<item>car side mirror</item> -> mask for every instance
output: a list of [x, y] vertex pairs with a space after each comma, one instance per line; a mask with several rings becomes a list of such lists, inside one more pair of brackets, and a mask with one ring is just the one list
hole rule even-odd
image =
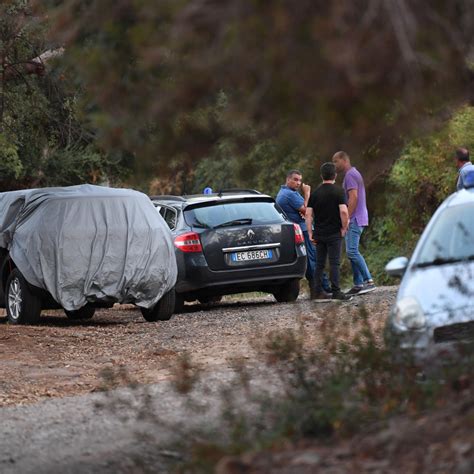
[[408, 257], [397, 257], [393, 259], [386, 265], [385, 270], [388, 275], [394, 277], [402, 277], [404, 274], [408, 265]]

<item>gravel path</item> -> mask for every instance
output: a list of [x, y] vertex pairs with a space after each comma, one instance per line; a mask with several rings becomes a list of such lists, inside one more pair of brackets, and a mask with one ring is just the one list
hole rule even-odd
[[[140, 464], [148, 456], [154, 457], [154, 469], [161, 464], [163, 473], [170, 454], [158, 448], [171, 439], [169, 435], [182, 433], [176, 428], [181, 424], [188, 429], [190, 425], [212, 415], [202, 410], [201, 418], [186, 411], [184, 399], [177, 397], [171, 386], [177, 364], [183, 354], [189, 354], [194, 364], [201, 368], [209, 395], [203, 403], [216, 406], [217, 392], [222, 382], [230, 380], [235, 360], [244, 360], [250, 366], [256, 366], [267, 336], [274, 331], [305, 331], [307, 344], [316, 347], [328, 321], [334, 322], [347, 335], [362, 307], [366, 308], [375, 334], [380, 335], [386, 315], [395, 298], [397, 287], [384, 287], [346, 303], [313, 303], [303, 296], [294, 304], [276, 304], [269, 297], [251, 298], [238, 302], [228, 299], [216, 307], [205, 309], [198, 305], [190, 305], [183, 314], [176, 315], [168, 322], [148, 323], [143, 320], [139, 311], [128, 306], [99, 311], [92, 321], [82, 324], [68, 320], [59, 312], [47, 312], [40, 326], [22, 327], [0, 324], [0, 355], [2, 366], [0, 389], [0, 472], [123, 472], [140, 471]], [[149, 403], [165, 423], [159, 430], [135, 419], [136, 410], [122, 404], [114, 413], [96, 407], [104, 401], [104, 393], [97, 393], [106, 381], [108, 387], [120, 387], [107, 394], [132, 400], [132, 405]], [[139, 402], [123, 387], [133, 381], [144, 391]]]

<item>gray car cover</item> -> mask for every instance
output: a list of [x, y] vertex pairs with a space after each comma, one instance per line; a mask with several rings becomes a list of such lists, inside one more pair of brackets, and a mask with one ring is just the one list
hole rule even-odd
[[45, 290], [66, 310], [77, 310], [89, 302], [103, 301], [125, 303], [133, 303], [145, 308], [153, 307], [164, 294], [174, 287], [177, 276], [177, 269], [173, 243], [169, 228], [146, 195], [137, 191], [88, 185], [58, 188], [48, 188], [16, 191], [0, 193], [0, 247], [7, 249], [14, 263], [29, 283]]

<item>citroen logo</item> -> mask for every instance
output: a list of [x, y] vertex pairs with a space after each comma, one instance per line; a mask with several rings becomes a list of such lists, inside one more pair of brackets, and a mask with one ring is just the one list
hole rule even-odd
[[247, 236], [248, 238], [252, 238], [255, 237], [255, 232], [253, 230], [249, 229], [247, 232]]

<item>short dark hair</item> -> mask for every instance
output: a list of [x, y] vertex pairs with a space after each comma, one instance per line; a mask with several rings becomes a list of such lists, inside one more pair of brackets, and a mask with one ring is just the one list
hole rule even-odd
[[333, 156], [333, 158], [342, 159], [346, 161], [350, 161], [350, 157], [349, 156], [346, 152], [341, 150], [341, 151], [336, 152]]
[[321, 176], [323, 180], [334, 180], [336, 176], [336, 169], [335, 165], [331, 162], [326, 162], [321, 166], [320, 170]]
[[302, 174], [300, 170], [296, 169], [293, 169], [289, 171], [286, 176], [287, 179], [291, 178], [291, 176], [296, 175], [294, 174], [302, 176]]
[[456, 158], [460, 161], [462, 161], [466, 162], [470, 161], [470, 158], [468, 149], [464, 147], [458, 147], [455, 152]]

